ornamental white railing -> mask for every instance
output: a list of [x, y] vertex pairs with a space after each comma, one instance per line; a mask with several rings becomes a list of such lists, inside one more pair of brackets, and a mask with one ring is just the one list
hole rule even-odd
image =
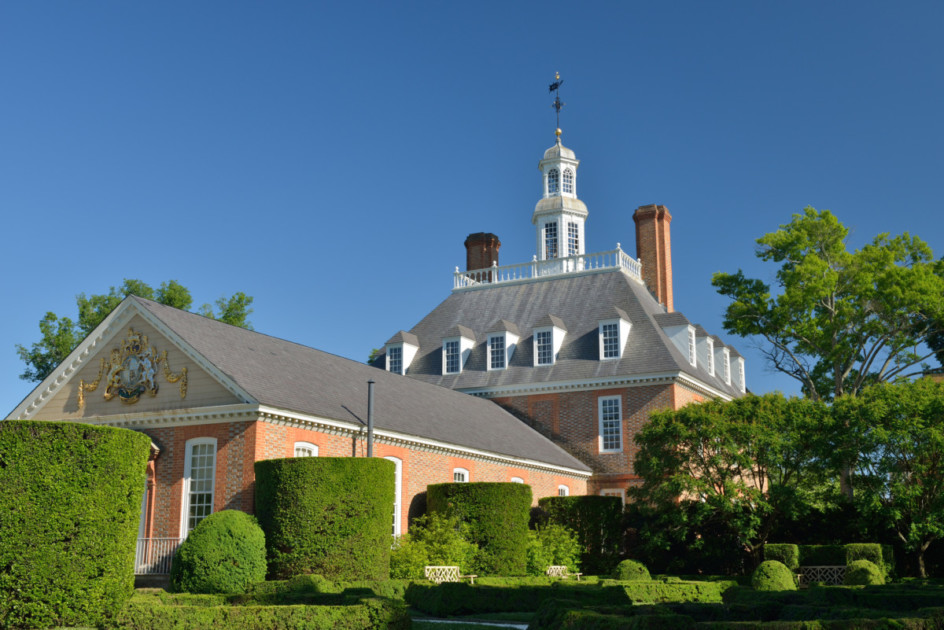
[[621, 269], [636, 279], [641, 280], [641, 263], [624, 252], [618, 242], [616, 249], [603, 252], [537, 261], [536, 255], [531, 262], [511, 265], [500, 266], [494, 265], [489, 268], [467, 271], [455, 270], [453, 291], [487, 285], [524, 281], [574, 273], [610, 269]]
[[828, 585], [842, 585], [844, 581], [846, 566], [842, 565], [819, 565], [817, 566], [800, 566], [801, 585], [807, 585], [813, 582], [822, 582]]
[[137, 543], [135, 561], [135, 575], [154, 575], [169, 574], [173, 557], [184, 538], [138, 538]]

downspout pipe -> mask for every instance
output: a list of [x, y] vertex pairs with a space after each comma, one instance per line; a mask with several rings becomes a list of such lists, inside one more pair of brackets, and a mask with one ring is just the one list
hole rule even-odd
[[367, 423], [367, 457], [369, 458], [373, 457], [373, 437], [374, 419], [373, 415], [374, 403], [374, 387], [375, 383], [372, 379], [367, 381], [368, 387], [368, 400]]

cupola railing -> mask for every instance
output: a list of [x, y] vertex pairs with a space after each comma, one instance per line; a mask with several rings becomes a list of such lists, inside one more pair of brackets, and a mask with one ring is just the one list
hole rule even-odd
[[620, 269], [638, 281], [642, 281], [640, 261], [626, 254], [618, 242], [615, 250], [543, 260], [537, 260], [536, 255], [531, 262], [511, 265], [497, 266], [476, 270], [462, 271], [457, 267], [454, 273], [453, 291], [498, 284], [522, 282], [562, 275], [593, 272], [615, 269]]

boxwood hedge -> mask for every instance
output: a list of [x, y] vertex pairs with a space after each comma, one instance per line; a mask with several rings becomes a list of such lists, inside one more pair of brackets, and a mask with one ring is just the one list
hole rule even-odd
[[0, 627], [96, 626], [117, 612], [133, 592], [135, 548], [150, 440], [149, 436], [128, 430], [64, 422], [2, 421], [0, 425]]
[[170, 586], [173, 591], [195, 593], [243, 593], [253, 584], [264, 580], [266, 575], [266, 558], [265, 537], [255, 517], [237, 510], [223, 510], [207, 517], [196, 526], [176, 552], [171, 569]]
[[468, 533], [470, 538], [480, 549], [476, 570], [485, 575], [499, 575], [510, 576], [527, 574], [528, 527], [532, 497], [530, 486], [523, 484], [496, 482], [479, 482], [475, 483], [450, 483], [429, 485], [427, 489], [428, 508], [430, 512], [456, 516], [469, 526]]
[[618, 561], [618, 552], [623, 532], [621, 526], [623, 509], [622, 502], [618, 497], [587, 495], [589, 496], [545, 497], [539, 500], [539, 505], [546, 515], [548, 522], [568, 527], [576, 533], [582, 547], [581, 566], [583, 572], [589, 574], [610, 574]]
[[255, 463], [255, 503], [256, 515], [265, 534], [269, 574], [271, 578], [282, 579], [301, 574], [317, 573], [331, 579], [352, 580], [365, 579], [388, 580], [395, 479], [395, 464], [380, 458], [316, 458], [269, 459]]

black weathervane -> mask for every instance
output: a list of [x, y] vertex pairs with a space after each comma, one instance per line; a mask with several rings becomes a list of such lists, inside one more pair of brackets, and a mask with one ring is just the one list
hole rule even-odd
[[561, 127], [559, 121], [561, 108], [566, 104], [559, 99], [559, 89], [563, 82], [558, 71], [555, 75], [555, 82], [549, 85], [549, 92], [554, 93], [556, 92], [554, 101], [551, 106], [556, 110], [557, 118], [557, 128]]

